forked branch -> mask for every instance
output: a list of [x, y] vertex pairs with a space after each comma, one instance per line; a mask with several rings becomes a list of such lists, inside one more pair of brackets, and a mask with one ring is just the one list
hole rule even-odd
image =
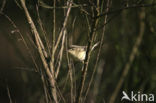
[[50, 69], [47, 62], [45, 58], [46, 58], [47, 55], [45, 50], [44, 47], [43, 43], [42, 42], [38, 32], [34, 24], [34, 22], [33, 22], [31, 17], [25, 4], [25, 0], [21, 0], [21, 3], [23, 8], [29, 24], [31, 28], [33, 35], [34, 33], [36, 43], [40, 57], [42, 61], [44, 68], [48, 77], [48, 80], [50, 84], [50, 89], [52, 90], [52, 94], [55, 102], [58, 103], [56, 91], [57, 91], [56, 88], [54, 75], [52, 75], [52, 72], [51, 74]]

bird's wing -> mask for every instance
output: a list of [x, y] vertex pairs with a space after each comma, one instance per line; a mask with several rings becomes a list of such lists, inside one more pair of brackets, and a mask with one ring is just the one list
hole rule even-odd
[[74, 45], [70, 45], [71, 48], [86, 48], [86, 46], [82, 46]]

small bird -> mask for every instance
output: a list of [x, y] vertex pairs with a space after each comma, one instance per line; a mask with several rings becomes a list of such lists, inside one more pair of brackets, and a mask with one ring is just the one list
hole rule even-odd
[[[69, 50], [68, 51], [70, 54], [79, 60], [83, 62], [84, 61], [86, 56], [87, 46], [83, 46], [71, 45]], [[100, 42], [96, 42], [98, 43], [94, 44], [91, 50], [92, 52], [95, 48], [96, 47], [98, 46]]]

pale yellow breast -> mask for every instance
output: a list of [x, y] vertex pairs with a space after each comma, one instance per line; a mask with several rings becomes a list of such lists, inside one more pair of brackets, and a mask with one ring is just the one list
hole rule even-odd
[[87, 52], [83, 51], [78, 53], [78, 57], [80, 60], [84, 60], [86, 55], [86, 53]]
[[71, 54], [78, 59], [82, 61], [85, 59], [86, 53], [85, 51], [71, 51], [69, 50], [70, 55]]

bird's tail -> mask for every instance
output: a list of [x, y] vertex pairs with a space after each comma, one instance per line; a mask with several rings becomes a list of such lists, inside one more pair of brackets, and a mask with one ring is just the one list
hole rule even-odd
[[100, 41], [95, 44], [93, 46], [91, 50], [91, 51], [95, 49], [100, 43]]

